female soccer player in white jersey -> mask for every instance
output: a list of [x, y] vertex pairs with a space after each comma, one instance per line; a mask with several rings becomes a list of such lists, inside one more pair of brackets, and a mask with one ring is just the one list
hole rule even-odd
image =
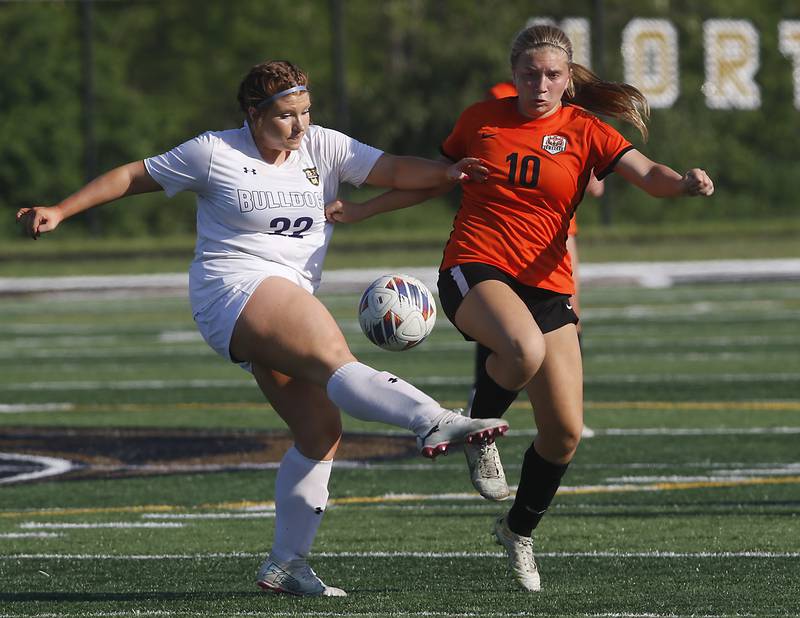
[[452, 165], [420, 158], [391, 156], [338, 132], [310, 124], [310, 98], [307, 76], [290, 62], [280, 61], [255, 65], [241, 82], [237, 99], [246, 119], [242, 128], [202, 134], [161, 155], [123, 165], [105, 173], [56, 205], [21, 208], [16, 215], [33, 238], [55, 229], [61, 221], [80, 212], [128, 195], [163, 190], [170, 196], [186, 189], [197, 194], [197, 245], [190, 271], [190, 298], [195, 321], [208, 344], [221, 355], [251, 371], [263, 393], [288, 426], [295, 441], [282, 460], [276, 480], [276, 528], [272, 550], [257, 574], [257, 583], [265, 590], [301, 595], [344, 596], [343, 590], [325, 585], [305, 562], [326, 504], [333, 457], [342, 435], [339, 407], [357, 418], [393, 424], [415, 432], [422, 454], [434, 458], [452, 443], [494, 439], [508, 428], [500, 419], [470, 419], [441, 408], [435, 401], [401, 379], [357, 362], [332, 316], [313, 294], [320, 281], [323, 260], [333, 229], [324, 216], [324, 204], [334, 199], [340, 182], [407, 189], [435, 188], [465, 180], [484, 181], [487, 171], [476, 159], [465, 159]]

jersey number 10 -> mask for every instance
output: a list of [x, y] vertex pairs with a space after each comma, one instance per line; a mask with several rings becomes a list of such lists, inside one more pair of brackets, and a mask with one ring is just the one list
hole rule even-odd
[[514, 152], [508, 155], [506, 159], [509, 163], [509, 168], [508, 179], [509, 183], [531, 188], [537, 186], [539, 177], [540, 163], [540, 159], [533, 155], [527, 155], [519, 159], [519, 153]]

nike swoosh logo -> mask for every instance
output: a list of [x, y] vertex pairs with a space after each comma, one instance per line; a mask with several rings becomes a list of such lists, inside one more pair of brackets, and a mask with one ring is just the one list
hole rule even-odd
[[497, 135], [497, 133], [481, 133], [480, 136], [483, 139], [489, 138], [493, 137]]
[[547, 510], [547, 508], [543, 509], [544, 510], [539, 511], [531, 507], [526, 505], [525, 510], [533, 514], [539, 515], [543, 515]]
[[567, 303], [566, 306], [567, 309], [572, 310], [573, 308], [571, 304]]

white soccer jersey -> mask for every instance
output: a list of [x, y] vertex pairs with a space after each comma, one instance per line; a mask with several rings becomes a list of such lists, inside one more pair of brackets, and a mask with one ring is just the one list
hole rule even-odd
[[327, 223], [324, 216], [324, 205], [335, 198], [341, 181], [357, 186], [363, 183], [382, 152], [336, 131], [313, 125], [309, 126], [299, 149], [291, 152], [286, 160], [278, 166], [266, 163], [260, 155], [246, 123], [242, 128], [202, 134], [161, 155], [145, 159], [146, 169], [170, 197], [185, 189], [197, 194], [197, 241], [195, 255], [190, 272], [192, 305], [196, 308], [212, 298], [224, 285], [235, 284], [236, 277], [244, 271], [257, 273], [263, 261], [278, 263], [294, 269], [315, 288], [319, 285], [324, 257], [332, 234], [333, 225]]

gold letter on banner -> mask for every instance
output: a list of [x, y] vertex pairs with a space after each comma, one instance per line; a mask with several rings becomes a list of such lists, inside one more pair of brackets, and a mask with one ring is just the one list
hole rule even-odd
[[800, 21], [782, 20], [779, 24], [779, 48], [782, 54], [792, 60], [793, 68], [792, 74], [793, 78], [794, 95], [793, 98], [795, 108], [800, 110]]
[[754, 79], [759, 66], [759, 34], [748, 20], [712, 19], [704, 22], [705, 71], [706, 79], [703, 89], [708, 107], [715, 109], [758, 109], [761, 103], [760, 90]]
[[647, 97], [649, 104], [652, 108], [670, 108], [679, 95], [678, 51], [677, 32], [671, 21], [663, 19], [636, 19], [630, 20], [623, 31], [622, 40], [622, 48], [625, 82], [635, 86]]

